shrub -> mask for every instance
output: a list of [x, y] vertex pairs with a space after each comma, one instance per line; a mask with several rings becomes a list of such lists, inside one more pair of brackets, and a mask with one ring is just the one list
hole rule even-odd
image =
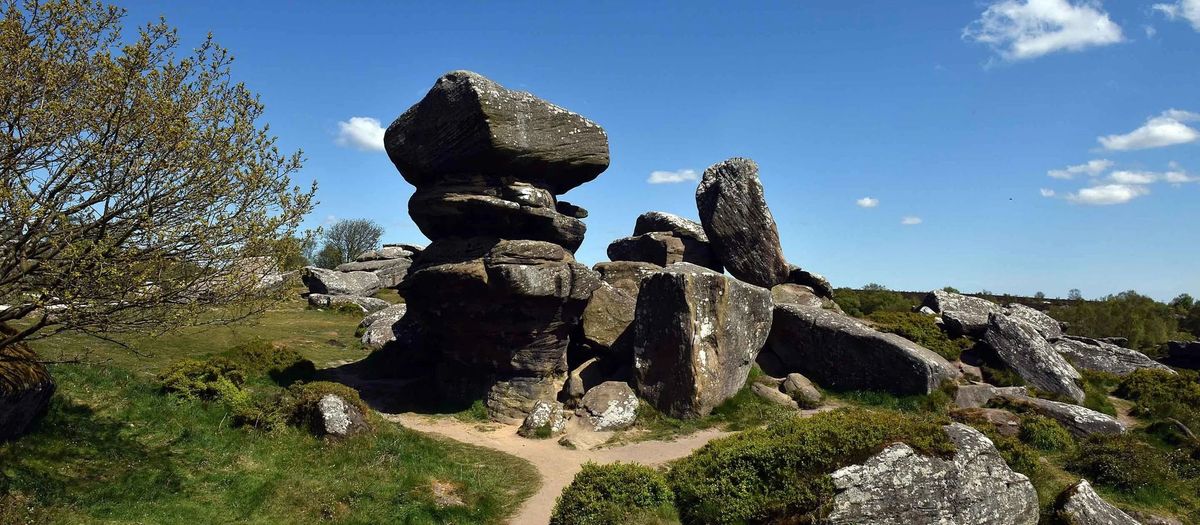
[[1056, 319], [1068, 323], [1072, 334], [1098, 338], [1105, 337], [1124, 337], [1128, 339], [1130, 347], [1154, 355], [1160, 352], [1162, 344], [1177, 336], [1179, 329], [1178, 319], [1170, 306], [1132, 291], [1127, 291], [1095, 301], [1078, 300], [1066, 305], [1054, 307], [1048, 313]]
[[327, 394], [337, 395], [356, 408], [366, 417], [371, 413], [369, 408], [353, 388], [337, 383], [318, 381], [310, 383], [300, 383], [292, 385], [280, 394], [239, 405], [230, 404], [234, 414], [234, 424], [242, 426], [248, 426], [269, 431], [288, 425], [304, 428], [308, 428], [314, 425], [319, 417], [318, 402]]
[[780, 420], [762, 429], [752, 430], [711, 442], [687, 457], [676, 462], [668, 471], [668, 479], [675, 491], [677, 504], [684, 522], [716, 524], [754, 522], [764, 522], [783, 517], [796, 517], [811, 513], [833, 497], [833, 485], [829, 474], [838, 468], [863, 460], [892, 443], [903, 441], [923, 454], [949, 454], [954, 448], [941, 428], [941, 420], [895, 412], [845, 409], [819, 414], [810, 418]]
[[1098, 435], [1089, 438], [1080, 445], [1076, 454], [1066, 462], [1067, 469], [1088, 479], [1095, 483], [1128, 493], [1154, 488], [1160, 485], [1170, 483], [1171, 469], [1167, 456], [1161, 451], [1129, 435], [1102, 436]]
[[1040, 450], [1049, 452], [1071, 450], [1074, 446], [1074, 441], [1069, 431], [1052, 419], [1037, 415], [1028, 415], [1022, 419], [1019, 436], [1021, 441]]
[[234, 362], [224, 358], [213, 358], [206, 361], [188, 360], [181, 361], [159, 376], [160, 390], [188, 399], [197, 399], [212, 400], [237, 391], [245, 382], [245, 374]]
[[877, 284], [868, 284], [861, 291], [848, 288], [839, 288], [835, 290], [834, 301], [849, 315], [857, 317], [864, 317], [880, 311], [909, 312], [916, 306], [916, 302], [907, 299], [904, 295]]
[[935, 322], [935, 317], [913, 312], [879, 311], [868, 316], [879, 331], [897, 334], [937, 353], [948, 360], [953, 361], [957, 360], [963, 351], [973, 346], [972, 342], [966, 338], [951, 339]]
[[220, 355], [236, 364], [248, 375], [265, 375], [281, 385], [286, 386], [296, 382], [309, 380], [315, 375], [316, 369], [315, 364], [305, 358], [297, 351], [285, 346], [277, 346], [264, 340], [256, 340], [233, 347]]
[[674, 494], [661, 473], [652, 468], [640, 465], [615, 463], [607, 465], [588, 463], [583, 466], [570, 485], [565, 488], [557, 501], [550, 521], [551, 525], [579, 525], [640, 524], [652, 522], [654, 518], [671, 519], [674, 514]]
[[1194, 371], [1180, 370], [1175, 374], [1165, 370], [1143, 369], [1127, 375], [1116, 388], [1116, 395], [1134, 402], [1133, 415], [1154, 420], [1174, 419], [1189, 427], [1193, 433], [1200, 432], [1200, 373]]

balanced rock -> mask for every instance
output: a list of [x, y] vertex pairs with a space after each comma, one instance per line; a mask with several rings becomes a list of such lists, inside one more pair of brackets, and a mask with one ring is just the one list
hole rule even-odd
[[966, 335], [974, 337], [981, 337], [988, 327], [989, 316], [994, 313], [1004, 313], [1003, 308], [993, 302], [979, 298], [941, 290], [935, 290], [925, 297], [923, 305], [941, 315], [947, 329], [956, 337]]
[[544, 438], [561, 434], [565, 431], [568, 415], [561, 404], [556, 402], [543, 400], [536, 403], [530, 413], [524, 420], [517, 432], [521, 437], [534, 438]]
[[774, 322], [767, 345], [790, 372], [800, 372], [825, 387], [838, 390], [873, 390], [890, 392], [898, 395], [927, 394], [937, 389], [943, 382], [957, 379], [958, 373], [950, 363], [936, 353], [897, 335], [879, 332], [848, 316], [829, 310], [782, 303], [774, 308]]
[[481, 175], [449, 177], [435, 186], [419, 187], [409, 200], [409, 214], [422, 233], [434, 240], [450, 237], [490, 236], [509, 239], [524, 239], [548, 241], [565, 247], [573, 252], [583, 241], [586, 226], [578, 219], [558, 212], [554, 196], [550, 191], [526, 182], [499, 183]]
[[343, 272], [310, 266], [302, 269], [301, 278], [310, 293], [332, 295], [370, 296], [382, 289], [382, 284], [378, 276], [373, 273], [365, 271], [355, 271]]
[[1041, 390], [1066, 397], [1080, 404], [1086, 395], [1078, 383], [1081, 379], [1080, 375], [1033, 326], [1011, 318], [1002, 313], [992, 313], [989, 318], [984, 340], [1006, 364], [1019, 374], [1026, 383]]
[[[57, 387], [49, 372], [41, 362], [38, 355], [21, 342], [8, 347], [0, 349], [0, 442], [16, 439], [28, 433], [32, 428], [47, 412], [51, 398]], [[11, 335], [11, 330], [0, 324], [0, 338]]]
[[313, 293], [308, 295], [307, 299], [308, 303], [311, 307], [321, 309], [342, 307], [343, 306], [356, 307], [360, 309], [365, 313], [377, 312], [386, 308], [391, 304], [386, 301], [381, 299], [351, 295], [330, 295]]
[[1043, 416], [1053, 419], [1061, 424], [1074, 435], [1080, 438], [1095, 434], [1120, 434], [1126, 431], [1125, 426], [1114, 418], [1105, 414], [1077, 405], [1020, 395], [1004, 395], [1004, 400], [1017, 407], [1032, 411]]
[[582, 313], [574, 341], [594, 352], [621, 351], [627, 356], [630, 350], [629, 341], [633, 334], [632, 325], [636, 307], [636, 298], [605, 282], [601, 282], [593, 292]]
[[829, 281], [822, 275], [817, 273], [806, 271], [795, 265], [789, 265], [789, 272], [786, 282], [811, 288], [818, 296], [829, 299], [833, 299], [833, 288]]
[[685, 237], [680, 237], [668, 232], [649, 232], [642, 234], [615, 240], [608, 246], [607, 253], [612, 261], [635, 261], [646, 262], [661, 266], [667, 266], [679, 262], [688, 262], [720, 272], [722, 267], [708, 243]]
[[620, 430], [632, 426], [636, 420], [637, 409], [639, 405], [639, 400], [633, 390], [627, 383], [616, 381], [608, 381], [589, 389], [580, 402], [580, 409], [583, 413], [586, 422], [596, 431]]
[[724, 267], [737, 279], [760, 287], [769, 288], [787, 281], [790, 267], [783, 255], [776, 223], [766, 203], [756, 162], [745, 158], [732, 158], [709, 167], [705, 172], [696, 192], [697, 205], [702, 224], [713, 250]]
[[1087, 480], [1081, 480], [1064, 490], [1057, 499], [1055, 512], [1065, 525], [1141, 525], [1138, 521], [1106, 501], [1096, 493]]
[[837, 470], [831, 475], [835, 492], [827, 522], [836, 525], [868, 524], [879, 525], [946, 524], [1035, 525], [1039, 518], [1037, 492], [1027, 477], [1010, 469], [992, 442], [981, 433], [963, 424], [955, 423], [943, 427], [956, 449], [952, 458], [922, 456], [904, 442], [891, 445], [862, 463]]
[[1067, 336], [1052, 343], [1054, 348], [1073, 365], [1079, 369], [1098, 371], [1123, 376], [1142, 368], [1157, 369], [1172, 371], [1169, 367], [1157, 362], [1138, 351], [1122, 347], [1099, 340], [1073, 336]]
[[668, 232], [675, 236], [705, 243], [709, 242], [708, 238], [701, 224], [670, 213], [656, 211], [652, 211], [641, 214], [636, 220], [633, 236], [654, 232]]
[[639, 393], [656, 408], [673, 417], [692, 418], [705, 416], [715, 407], [735, 394], [744, 384], [757, 354], [770, 332], [772, 303], [768, 290], [729, 278], [707, 269], [687, 263], [678, 263], [644, 279], [639, 295], [635, 319], [634, 360], [635, 381]]

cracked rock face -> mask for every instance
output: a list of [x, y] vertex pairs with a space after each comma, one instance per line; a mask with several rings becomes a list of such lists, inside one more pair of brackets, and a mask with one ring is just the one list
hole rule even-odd
[[936, 290], [927, 295], [922, 305], [941, 315], [947, 329], [955, 336], [969, 335], [973, 337], [981, 337], [987, 329], [990, 315], [994, 313], [1004, 313], [1004, 309], [998, 305], [984, 299], [940, 290]]
[[1056, 512], [1066, 525], [1141, 525], [1137, 521], [1124, 512], [1107, 502], [1094, 491], [1087, 480], [1081, 480], [1065, 490], [1058, 498]]
[[1127, 375], [1139, 369], [1145, 368], [1165, 370], [1173, 372], [1169, 367], [1157, 362], [1145, 355], [1135, 350], [1125, 348], [1099, 340], [1072, 336], [1054, 341], [1054, 349], [1058, 352], [1077, 368], [1105, 372], [1122, 376]]
[[1052, 341], [1063, 337], [1064, 334], [1062, 324], [1048, 315], [1036, 309], [1017, 303], [1006, 305], [1005, 310], [1010, 317], [1023, 322], [1032, 326], [1045, 338]]
[[768, 289], [787, 280], [790, 269], [782, 251], [776, 223], [766, 203], [756, 162], [745, 158], [732, 158], [708, 167], [696, 191], [697, 206], [703, 228], [717, 257], [731, 275], [742, 281]]
[[639, 402], [637, 396], [628, 384], [620, 381], [607, 381], [588, 390], [581, 400], [579, 405], [587, 421], [593, 429], [599, 431], [618, 430], [627, 428], [635, 422], [637, 409]]
[[1044, 391], [1064, 396], [1080, 404], [1084, 399], [1085, 393], [1078, 383], [1082, 377], [1034, 327], [1018, 320], [1013, 319], [1002, 313], [991, 313], [983, 340], [992, 348], [1003, 361], [1020, 375], [1029, 385]]
[[643, 280], [638, 299], [635, 320], [634, 356], [635, 382], [639, 393], [656, 408], [674, 417], [692, 418], [705, 416], [720, 403], [732, 396], [743, 386], [754, 360], [770, 332], [772, 301], [768, 290], [732, 279], [692, 264], [678, 263]]
[[848, 316], [830, 310], [789, 304], [781, 304], [774, 307], [774, 319], [768, 346], [779, 359], [787, 372], [799, 372], [824, 387], [840, 390], [872, 390], [885, 391], [900, 395], [927, 394], [937, 389], [943, 381], [957, 379], [958, 373], [952, 365], [939, 355], [898, 335], [879, 332]]
[[836, 492], [828, 522], [837, 525], [866, 524], [887, 525], [941, 524], [1006, 525], [1032, 525], [1038, 523], [1039, 511], [1036, 491], [1028, 479], [1008, 467], [991, 441], [974, 429], [956, 422], [943, 428], [957, 448], [954, 456], [948, 459], [922, 456], [904, 443], [892, 445], [863, 463], [838, 470], [832, 476]]

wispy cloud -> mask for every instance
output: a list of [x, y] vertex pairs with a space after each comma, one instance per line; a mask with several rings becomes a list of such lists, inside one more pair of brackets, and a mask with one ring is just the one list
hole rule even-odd
[[1152, 184], [1160, 179], [1160, 175], [1155, 173], [1143, 171], [1132, 171], [1122, 170], [1120, 171], [1115, 171], [1109, 175], [1109, 180], [1118, 184], [1130, 184], [1143, 185]]
[[1041, 196], [1046, 197], [1048, 198], [1053, 197], [1056, 195], [1056, 191], [1052, 189], [1042, 188], [1041, 187], [1040, 192]]
[[864, 208], [874, 208], [878, 206], [879, 200], [875, 198], [869, 197], [865, 197], [855, 201], [857, 206]]
[[1061, 179], [1071, 179], [1077, 175], [1082, 174], [1086, 174], [1090, 176], [1096, 176], [1113, 166], [1113, 162], [1106, 159], [1096, 159], [1083, 164], [1069, 166], [1064, 169], [1051, 170], [1046, 173], [1049, 177]]
[[1097, 139], [1105, 149], [1119, 151], [1157, 148], [1189, 143], [1200, 140], [1200, 132], [1184, 123], [1200, 120], [1200, 114], [1174, 109], [1170, 109], [1157, 116], [1149, 118], [1142, 126], [1128, 133], [1103, 136]]
[[1067, 200], [1074, 203], [1086, 205], [1111, 205], [1127, 203], [1138, 197], [1150, 194], [1150, 190], [1143, 185], [1119, 184], [1107, 184], [1081, 189], [1077, 192], [1067, 195]]
[[1103, 9], [1099, 0], [1084, 0], [1077, 2], [1066, 0], [1004, 0], [991, 3], [978, 19], [963, 30], [962, 38], [989, 45], [1005, 60], [1014, 61], [1031, 59], [1059, 51], [1079, 51], [1087, 48], [1118, 43], [1124, 40], [1121, 27], [1112, 21]]
[[901, 219], [901, 224], [906, 226], [917, 225], [921, 224], [923, 221], [920, 217], [912, 216], [906, 216]]
[[682, 169], [674, 171], [652, 171], [646, 182], [652, 184], [664, 184], [679, 183], [698, 180], [698, 174], [696, 170], [692, 169]]
[[335, 141], [340, 146], [350, 147], [364, 151], [384, 151], [383, 139], [385, 131], [378, 119], [367, 117], [352, 117], [348, 120], [339, 122], [339, 133]]
[[1200, 0], [1177, 0], [1172, 3], [1162, 3], [1153, 5], [1153, 9], [1164, 13], [1169, 20], [1183, 19], [1188, 21], [1195, 30], [1200, 31]]

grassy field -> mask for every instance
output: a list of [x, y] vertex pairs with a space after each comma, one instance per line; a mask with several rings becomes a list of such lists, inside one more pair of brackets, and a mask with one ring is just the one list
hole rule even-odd
[[47, 359], [87, 353], [87, 364], [58, 364], [51, 368], [60, 386], [48, 416], [34, 433], [14, 443], [0, 445], [0, 523], [463, 523], [499, 523], [536, 489], [539, 482], [535, 468], [521, 459], [491, 451], [427, 437], [375, 418], [376, 431], [340, 442], [327, 441], [290, 427], [268, 432], [232, 426], [229, 408], [217, 401], [184, 400], [161, 392], [155, 376], [182, 359], [203, 359], [249, 341], [264, 340], [293, 348], [321, 367], [365, 357], [353, 335], [359, 316], [305, 309], [302, 302], [290, 301], [250, 324], [191, 330], [164, 337], [135, 340], [129, 349], [91, 339], [67, 336], [39, 341], [35, 346]]

